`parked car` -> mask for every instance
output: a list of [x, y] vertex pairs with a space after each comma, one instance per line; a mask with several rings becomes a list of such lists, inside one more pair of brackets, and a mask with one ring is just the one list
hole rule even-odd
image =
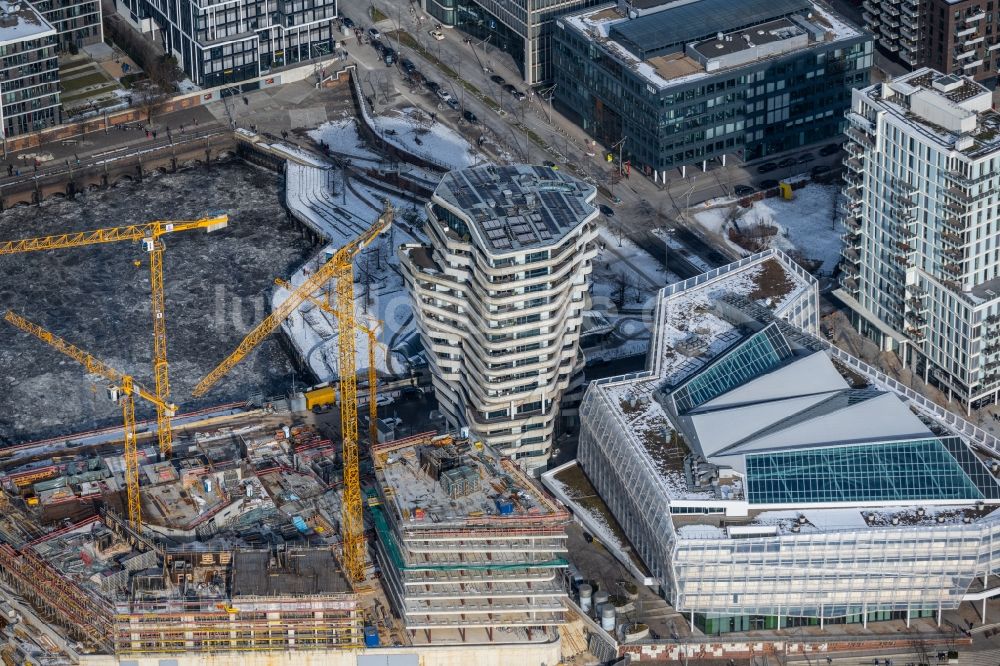
[[813, 167], [810, 171], [810, 175], [815, 178], [816, 177], [832, 171], [832, 167], [824, 165], [818, 165]]
[[387, 46], [382, 50], [382, 57], [386, 65], [390, 66], [394, 64], [396, 60], [396, 54], [395, 50]]
[[734, 186], [734, 193], [738, 196], [742, 197], [749, 196], [755, 193], [756, 189], [750, 186], [741, 184]]
[[472, 124], [477, 124], [478, 120], [477, 116], [472, 112], [468, 110], [464, 110], [462, 115], [464, 119], [468, 122]]
[[380, 39], [381, 35], [380, 31], [374, 27], [370, 27], [368, 30], [368, 34], [371, 40], [376, 40]]
[[413, 62], [407, 58], [405, 58], [400, 61], [400, 65], [407, 74], [411, 74], [417, 70]]
[[543, 163], [544, 166], [549, 167], [554, 169], [558, 169], [558, 165], [554, 162], [550, 160], [545, 160]]
[[413, 70], [415, 71], [409, 73], [409, 77], [412, 82], [416, 84], [420, 84], [425, 82], [426, 80], [422, 73], [417, 70]]
[[439, 41], [444, 40], [444, 33], [439, 30], [432, 29], [428, 31], [429, 35], [434, 39]]
[[777, 164], [773, 162], [769, 162], [762, 164], [757, 167], [757, 172], [762, 174], [767, 173], [774, 170], [778, 168]]
[[778, 187], [779, 181], [771, 179], [762, 181], [759, 185], [761, 190], [769, 190]]
[[826, 156], [833, 155], [841, 149], [841, 144], [837, 143], [834, 143], [823, 146], [819, 151], [820, 156]]
[[782, 168], [787, 168], [793, 166], [797, 164], [797, 160], [793, 157], [788, 157], [779, 162], [778, 166]]
[[342, 18], [341, 22], [343, 26], [349, 29], [351, 29], [355, 26], [354, 21], [347, 17], [342, 17]]
[[494, 74], [495, 75], [490, 76], [490, 80], [494, 83], [503, 86], [506, 82], [504, 78], [498, 75]]
[[598, 207], [600, 212], [607, 217], [611, 217], [615, 215], [615, 211], [609, 206], [605, 204], [599, 204]]
[[452, 97], [444, 101], [448, 106], [454, 110], [458, 111], [460, 108], [460, 102], [453, 97]]
[[440, 99], [444, 101], [448, 101], [452, 97], [449, 91], [439, 86], [439, 87], [435, 92]]
[[513, 85], [509, 84], [504, 84], [502, 87], [503, 91], [513, 95], [517, 90]]
[[524, 101], [527, 97], [527, 95], [521, 91], [517, 90], [516, 90], [511, 94], [519, 101]]
[[814, 161], [815, 157], [810, 151], [798, 156], [796, 160], [796, 164], [805, 164]]
[[377, 53], [381, 54], [384, 48], [384, 47], [380, 40], [376, 38], [374, 38], [369, 42], [372, 47]]
[[440, 84], [430, 80], [426, 80], [425, 85], [428, 89], [435, 93], [441, 88]]

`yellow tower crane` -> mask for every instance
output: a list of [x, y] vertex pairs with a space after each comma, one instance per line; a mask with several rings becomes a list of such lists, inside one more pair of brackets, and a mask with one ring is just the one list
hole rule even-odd
[[356, 583], [364, 580], [364, 534], [358, 451], [357, 392], [355, 337], [354, 284], [353, 259], [392, 223], [394, 210], [387, 200], [384, 211], [373, 225], [362, 234], [342, 247], [300, 285], [267, 317], [244, 338], [235, 351], [199, 382], [192, 394], [195, 398], [203, 395], [262, 341], [278, 328], [283, 321], [313, 294], [321, 290], [329, 280], [336, 280], [336, 310], [338, 314], [338, 340], [341, 404], [340, 408], [343, 445], [344, 485], [342, 506], [343, 560], [347, 577]]
[[[376, 363], [377, 337], [379, 330], [383, 327], [383, 322], [369, 315], [369, 324], [356, 323], [356, 328], [367, 336], [368, 342], [367, 348], [368, 356], [369, 415], [369, 441], [371, 445], [377, 443], [377, 429], [376, 425], [377, 415], [377, 374]], [[321, 309], [339, 320], [337, 310], [327, 302], [310, 294], [307, 299]], [[274, 283], [291, 292], [295, 288], [286, 281], [280, 278], [276, 278]]]
[[[157, 221], [141, 224], [5, 242], [0, 243], [0, 256], [14, 254], [70, 248], [127, 241], [142, 241], [150, 261], [150, 278], [154, 341], [153, 352], [153, 370], [156, 394], [161, 404], [165, 404], [170, 395], [166, 334], [163, 280], [163, 253], [164, 247], [161, 237], [170, 233], [204, 228], [209, 233], [228, 226], [228, 215], [221, 214], [192, 221]], [[172, 432], [169, 414], [161, 407], [157, 406], [158, 441], [161, 454], [168, 457], [172, 449]]]
[[140, 533], [142, 524], [135, 425], [134, 396], [137, 395], [149, 402], [169, 417], [176, 413], [176, 406], [166, 402], [134, 381], [132, 377], [121, 372], [98, 360], [90, 354], [11, 311], [7, 311], [4, 318], [8, 323], [33, 336], [81, 364], [89, 372], [100, 376], [112, 382], [109, 393], [120, 405], [123, 413], [125, 474], [128, 516], [131, 526]]

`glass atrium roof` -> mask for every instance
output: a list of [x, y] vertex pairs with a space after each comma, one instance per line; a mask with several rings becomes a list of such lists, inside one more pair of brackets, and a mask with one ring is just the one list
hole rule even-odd
[[677, 413], [683, 414], [775, 368], [792, 355], [791, 349], [776, 324], [773, 323], [721, 354], [717, 361], [701, 370], [671, 393]]
[[947, 437], [826, 447], [816, 449], [747, 455], [746, 460], [747, 497], [750, 504], [797, 504], [827, 502], [880, 502], [1000, 499], [1000, 487], [986, 468], [958, 437]]

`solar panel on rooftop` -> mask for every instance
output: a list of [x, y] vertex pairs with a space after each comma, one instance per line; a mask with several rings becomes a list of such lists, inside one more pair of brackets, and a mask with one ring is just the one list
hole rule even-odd
[[683, 4], [616, 24], [610, 28], [610, 37], [626, 46], [638, 57], [644, 59], [658, 55], [663, 51], [722, 32], [728, 32], [810, 9], [808, 0], [701, 0], [697, 2]]

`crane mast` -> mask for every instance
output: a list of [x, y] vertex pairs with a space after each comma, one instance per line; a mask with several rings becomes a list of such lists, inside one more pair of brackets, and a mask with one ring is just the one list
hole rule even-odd
[[0, 243], [0, 256], [38, 251], [44, 251], [129, 241], [141, 241], [149, 254], [150, 268], [151, 305], [153, 320], [153, 372], [157, 401], [151, 401], [156, 405], [158, 438], [160, 453], [164, 456], [170, 456], [172, 449], [172, 437], [171, 414], [160, 405], [167, 404], [170, 393], [164, 296], [163, 257], [164, 245], [160, 237], [170, 233], [199, 229], [203, 229], [210, 233], [228, 225], [228, 215], [220, 214], [195, 220], [183, 221], [155, 221], [147, 223], [4, 242]]
[[325, 284], [337, 276], [343, 264], [352, 262], [354, 257], [391, 224], [393, 213], [392, 205], [386, 202], [385, 211], [372, 226], [360, 236], [341, 248], [327, 261], [314, 272], [300, 285], [292, 290], [291, 294], [273, 311], [245, 336], [235, 350], [201, 380], [191, 393], [193, 397], [201, 397], [273, 332], [312, 294], [322, 289]]
[[[368, 354], [369, 417], [369, 442], [374, 445], [377, 441], [377, 386], [376, 351], [378, 345], [377, 338], [378, 332], [383, 325], [381, 321], [369, 316], [370, 320], [369, 324], [356, 323], [356, 328], [365, 334], [368, 340], [367, 350]], [[321, 309], [339, 320], [337, 309], [327, 302], [311, 294], [307, 299]], [[280, 278], [276, 278], [274, 283], [289, 291], [295, 288], [291, 284]]]
[[90, 373], [101, 376], [114, 384], [113, 388], [121, 392], [117, 398], [123, 414], [125, 477], [127, 493], [127, 507], [129, 520], [135, 530], [140, 531], [142, 526], [137, 447], [136, 442], [134, 396], [138, 395], [156, 406], [158, 410], [169, 416], [173, 416], [177, 406], [163, 402], [156, 394], [145, 389], [131, 377], [102, 362], [90, 354], [32, 322], [11, 311], [7, 311], [3, 319], [22, 331], [31, 335], [81, 364]]
[[268, 336], [303, 303], [332, 280], [336, 281], [336, 309], [338, 324], [338, 342], [343, 470], [344, 485], [342, 503], [343, 563], [347, 577], [356, 583], [364, 580], [365, 547], [359, 465], [357, 407], [357, 393], [355, 329], [353, 259], [392, 223], [394, 211], [390, 203], [386, 200], [384, 211], [373, 225], [360, 236], [342, 247], [300, 285], [294, 288], [286, 299], [251, 331], [231, 354], [199, 382], [192, 394], [196, 397], [203, 395]]

